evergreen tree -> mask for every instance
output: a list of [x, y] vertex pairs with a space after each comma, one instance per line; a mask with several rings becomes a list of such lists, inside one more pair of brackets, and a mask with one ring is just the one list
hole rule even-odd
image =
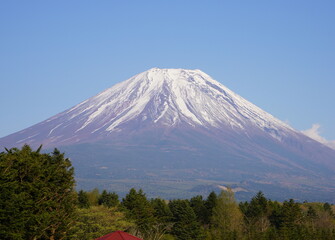
[[278, 230], [278, 234], [281, 239], [303, 239], [301, 237], [304, 230], [305, 230], [303, 225], [304, 221], [304, 216], [301, 208], [299, 204], [293, 201], [295, 200], [291, 199], [288, 201], [284, 201], [282, 205], [278, 208], [274, 209], [270, 217], [270, 220], [275, 226]]
[[118, 195], [114, 192], [110, 193], [105, 190], [104, 189], [98, 200], [99, 205], [103, 205], [109, 208], [117, 206], [119, 203], [119, 199]]
[[244, 215], [245, 225], [247, 230], [249, 234], [249, 236], [254, 236], [259, 238], [261, 234], [259, 233], [264, 233], [270, 226], [270, 222], [268, 218], [270, 214], [270, 210], [269, 205], [267, 200], [262, 192], [258, 192], [251, 200], [250, 203], [247, 202], [240, 204], [240, 208], [242, 211]]
[[209, 214], [208, 208], [207, 208], [205, 203], [206, 203], [201, 195], [197, 195], [197, 196], [191, 198], [190, 201], [190, 205], [194, 211], [197, 217], [197, 221], [203, 224], [206, 224]]
[[153, 213], [154, 211], [150, 203], [141, 189], [137, 192], [133, 187], [122, 201], [122, 206], [128, 210], [127, 215], [128, 218], [134, 220], [140, 232], [145, 232], [149, 230], [152, 226], [154, 222], [154, 218]]
[[246, 214], [248, 217], [258, 218], [267, 214], [268, 210], [268, 202], [263, 193], [260, 191], [252, 198], [248, 208]]
[[74, 215], [76, 200], [76, 195], [74, 189], [74, 184], [73, 169], [69, 160], [55, 148], [53, 154], [40, 154], [41, 146], [37, 151], [33, 151], [29, 146], [25, 145], [21, 150], [14, 148], [0, 154], [0, 239], [6, 240], [37, 239], [60, 239], [65, 237], [74, 220]]
[[216, 205], [217, 201], [217, 195], [213, 190], [208, 196], [205, 202], [205, 207], [206, 205], [208, 215], [206, 216], [205, 221], [206, 224], [209, 224], [211, 220], [213, 214], [213, 210]]
[[282, 208], [281, 216], [282, 220], [282, 225], [284, 225], [288, 227], [292, 227], [293, 226], [301, 223], [302, 222], [303, 214], [301, 209], [299, 203], [294, 202], [293, 198], [288, 201], [284, 201]]
[[173, 225], [171, 233], [179, 240], [200, 240], [204, 237], [202, 229], [200, 225], [197, 221], [196, 216], [188, 201], [186, 200], [174, 200], [169, 203], [170, 209], [173, 215]]
[[89, 201], [87, 192], [86, 192], [82, 190], [81, 189], [78, 193], [78, 207], [81, 208], [88, 208], [90, 207], [90, 203]]
[[172, 213], [168, 205], [164, 200], [159, 198], [156, 198], [151, 200], [151, 204], [154, 210], [154, 212], [153, 213], [155, 218], [158, 223], [166, 224], [170, 222], [172, 218]]

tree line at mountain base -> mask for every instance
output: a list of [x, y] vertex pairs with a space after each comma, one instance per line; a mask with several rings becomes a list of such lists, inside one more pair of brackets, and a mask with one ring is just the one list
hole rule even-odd
[[74, 170], [69, 159], [56, 149], [50, 154], [40, 153], [41, 148], [34, 151], [27, 145], [19, 149], [14, 148], [0, 153], [0, 239], [7, 240], [45, 240], [70, 239], [91, 240], [111, 232], [118, 230], [126, 231], [145, 240], [221, 240], [239, 239], [244, 240], [261, 239], [281, 240], [298, 239], [335, 239], [335, 226], [334, 205], [326, 203], [298, 203], [291, 199], [281, 203], [266, 198], [262, 192], [258, 193], [249, 201], [239, 203], [235, 200], [233, 192], [229, 189], [220, 193], [211, 192], [206, 198], [200, 195], [187, 199], [166, 200], [158, 198], [148, 199], [143, 191], [132, 188], [124, 198], [120, 199], [116, 193], [94, 189], [90, 191], [75, 191]]

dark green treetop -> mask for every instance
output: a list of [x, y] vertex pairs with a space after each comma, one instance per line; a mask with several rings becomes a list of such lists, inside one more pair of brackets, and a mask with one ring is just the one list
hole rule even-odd
[[74, 171], [72, 166], [70, 160], [56, 149], [50, 154], [44, 154], [40, 153], [41, 146], [37, 151], [33, 151], [29, 146], [25, 145], [20, 149], [14, 148], [0, 153], [0, 239], [9, 239], [13, 240], [28, 239], [60, 239], [64, 237], [74, 219], [74, 215], [76, 200], [76, 194], [74, 190]]
[[154, 222], [154, 218], [153, 214], [154, 210], [152, 206], [141, 189], [137, 192], [133, 187], [122, 201], [122, 206], [127, 209], [127, 217], [134, 220], [139, 230], [143, 232], [150, 228]]
[[91, 205], [89, 201], [88, 195], [87, 192], [86, 192], [82, 190], [81, 189], [78, 193], [78, 207], [81, 208], [86, 208], [86, 209], [90, 207]]
[[197, 218], [188, 200], [174, 200], [169, 203], [169, 206], [173, 215], [173, 222], [174, 224], [171, 231], [173, 235], [177, 237], [178, 240], [199, 240], [204, 238], [202, 229], [200, 225], [197, 221]]
[[103, 205], [109, 208], [117, 206], [119, 203], [119, 196], [114, 192], [108, 192], [105, 190], [104, 189], [98, 200], [99, 205]]

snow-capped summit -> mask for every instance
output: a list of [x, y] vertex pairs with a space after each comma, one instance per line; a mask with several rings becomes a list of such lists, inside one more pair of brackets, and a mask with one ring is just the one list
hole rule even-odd
[[[79, 142], [86, 139], [92, 134], [107, 135], [114, 131], [120, 131], [131, 128], [142, 128], [162, 125], [166, 127], [172, 127], [180, 125], [187, 125], [195, 127], [214, 128], [228, 127], [248, 132], [251, 125], [267, 132], [279, 140], [286, 130], [294, 131], [290, 127], [231, 91], [227, 88], [200, 70], [166, 69], [152, 68], [112, 87], [66, 111], [51, 118], [40, 124], [51, 126], [43, 132], [39, 130], [33, 134], [37, 137], [42, 134], [48, 143]], [[65, 135], [71, 132], [70, 136]], [[29, 141], [34, 139], [25, 139]]]
[[[153, 68], [119, 83], [91, 98], [34, 126], [0, 139], [0, 147], [18, 147], [26, 143], [34, 147], [44, 144], [44, 148], [65, 147], [77, 166], [77, 176], [88, 176], [83, 167], [90, 169], [91, 178], [99, 176], [101, 169], [111, 169], [108, 176], [125, 176], [130, 177], [128, 169], [135, 169], [141, 177], [163, 176], [167, 178], [186, 177], [206, 177], [231, 181], [252, 181], [253, 185], [266, 184], [285, 186], [308, 185], [304, 192], [312, 191], [314, 186], [319, 186], [328, 194], [329, 189], [335, 190], [335, 185], [331, 184], [335, 171], [335, 151], [307, 137], [233, 92], [200, 70], [172, 69]], [[251, 187], [244, 184], [242, 188]]]

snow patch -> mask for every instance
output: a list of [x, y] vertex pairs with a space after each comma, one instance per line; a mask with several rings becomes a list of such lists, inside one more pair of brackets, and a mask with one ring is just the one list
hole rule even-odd
[[57, 125], [57, 126], [50, 130], [50, 131], [48, 135], [49, 137], [52, 133], [52, 132], [60, 126], [63, 124], [61, 123]]

